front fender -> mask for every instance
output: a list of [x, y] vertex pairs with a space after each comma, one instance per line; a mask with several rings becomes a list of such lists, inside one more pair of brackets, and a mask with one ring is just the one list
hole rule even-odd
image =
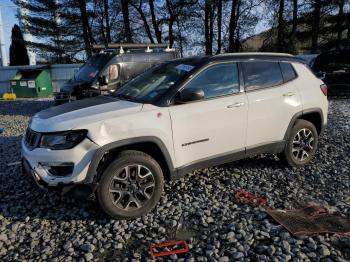
[[163, 155], [167, 165], [170, 172], [170, 176], [172, 177], [176, 175], [176, 172], [170, 155], [164, 143], [159, 138], [150, 136], [146, 136], [142, 137], [138, 137], [125, 139], [113, 142], [105, 145], [99, 148], [95, 153], [91, 161], [86, 177], [84, 182], [87, 184], [95, 182], [95, 179], [98, 174], [97, 169], [100, 162], [105, 153], [111, 150], [119, 148], [126, 146], [136, 145], [140, 143], [145, 143], [149, 142], [153, 143], [157, 145], [161, 151]]

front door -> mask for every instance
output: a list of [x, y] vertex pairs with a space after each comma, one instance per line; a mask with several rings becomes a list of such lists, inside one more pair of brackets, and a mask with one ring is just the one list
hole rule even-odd
[[240, 92], [237, 64], [232, 62], [212, 65], [201, 72], [190, 81], [184, 88], [202, 88], [205, 94], [205, 100], [174, 105], [169, 108], [172, 124], [173, 140], [177, 167], [181, 167], [212, 159], [218, 157], [237, 152], [244, 152], [244, 145], [246, 133], [247, 117], [247, 99], [245, 93]]

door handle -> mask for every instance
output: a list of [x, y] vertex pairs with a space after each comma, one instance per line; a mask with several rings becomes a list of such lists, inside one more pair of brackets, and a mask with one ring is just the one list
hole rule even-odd
[[284, 97], [293, 96], [296, 94], [292, 92], [288, 92], [288, 93], [283, 94]]
[[244, 105], [246, 103], [242, 102], [238, 102], [227, 106], [227, 108], [231, 108], [240, 107]]

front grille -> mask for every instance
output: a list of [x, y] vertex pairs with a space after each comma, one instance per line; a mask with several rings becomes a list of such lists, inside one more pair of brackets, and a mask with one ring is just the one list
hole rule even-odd
[[33, 149], [39, 146], [41, 136], [40, 133], [38, 133], [32, 130], [28, 127], [26, 131], [25, 137], [24, 141], [26, 146], [30, 149]]

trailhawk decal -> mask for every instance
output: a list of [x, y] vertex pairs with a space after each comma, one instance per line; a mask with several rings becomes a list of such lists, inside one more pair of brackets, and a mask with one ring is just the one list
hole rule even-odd
[[187, 146], [198, 143], [205, 142], [209, 141], [209, 138], [207, 138], [205, 139], [199, 140], [186, 143], [182, 144], [182, 148], [183, 147]]

